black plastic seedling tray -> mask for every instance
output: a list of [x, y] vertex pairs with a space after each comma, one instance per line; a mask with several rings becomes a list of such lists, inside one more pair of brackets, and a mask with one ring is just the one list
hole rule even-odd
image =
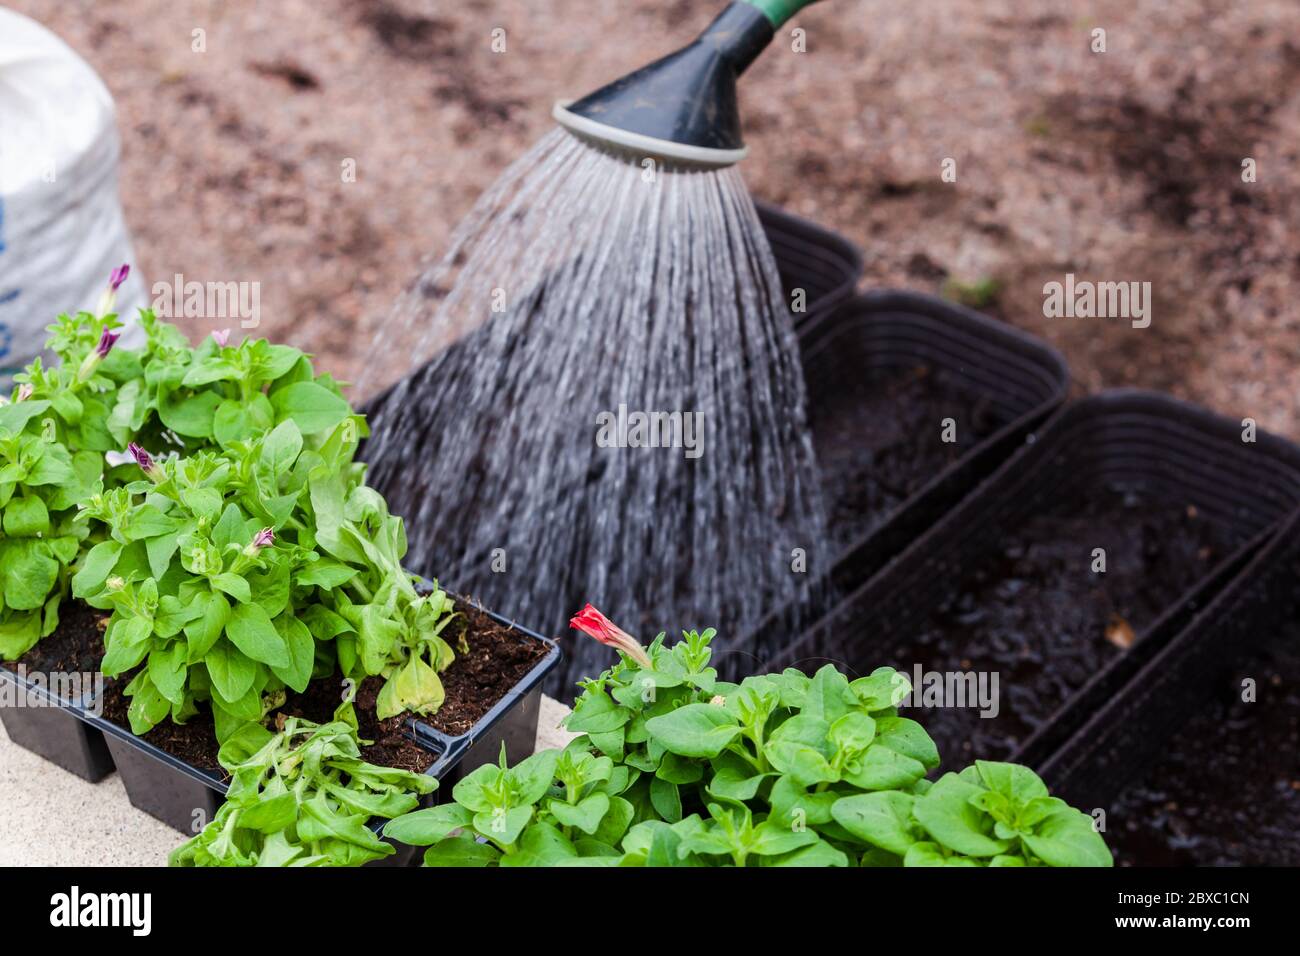
[[787, 306], [792, 305], [792, 295], [797, 289], [804, 292], [804, 311], [795, 313], [796, 326], [814, 321], [820, 316], [833, 310], [852, 295], [863, 271], [862, 252], [844, 237], [766, 202], [755, 200], [755, 207], [776, 261]]
[[503, 744], [509, 764], [514, 765], [534, 752], [544, 679], [561, 663], [562, 655], [557, 643], [493, 614], [497, 620], [511, 625], [547, 644], [548, 652], [510, 692], [493, 706], [468, 732], [458, 736], [447, 735], [417, 718], [414, 723], [417, 738], [450, 755], [447, 765], [439, 779], [447, 792], [463, 777], [485, 763], [499, 760]]
[[[89, 695], [76, 702], [59, 700], [56, 706], [37, 708], [2, 708], [0, 714], [13, 741], [94, 783], [117, 767], [132, 805], [189, 836], [215, 816], [228, 787], [221, 774], [192, 766], [102, 716]], [[440, 780], [440, 790], [429, 796], [430, 803], [480, 764], [498, 758], [502, 743], [512, 764], [532, 753], [536, 734], [543, 678], [561, 661], [557, 643], [481, 607], [493, 619], [547, 645], [547, 653], [520, 682], [465, 734], [451, 737], [413, 718], [408, 725], [413, 740], [436, 756], [427, 772]], [[407, 862], [414, 856], [411, 848], [399, 846], [397, 855], [375, 863], [385, 865]], [[30, 683], [6, 668], [0, 668], [0, 675], [26, 690]]]
[[[130, 730], [100, 718], [96, 721], [102, 730], [131, 804], [189, 837], [198, 833], [218, 812], [228, 790], [228, 782], [217, 774], [196, 768], [132, 734]], [[366, 864], [374, 866], [410, 865], [414, 857], [414, 848], [395, 842], [395, 854]], [[413, 734], [413, 740], [435, 753], [434, 761], [424, 773], [440, 780], [452, 758], [449, 754], [435, 750]], [[421, 806], [430, 806], [437, 800], [435, 792], [422, 797]], [[371, 828], [378, 832], [385, 821], [376, 821]]]
[[[541, 691], [540, 682], [561, 659], [557, 644], [500, 616], [480, 608], [493, 619], [547, 645], [549, 653], [500, 701], [463, 736], [451, 738], [412, 718], [409, 725], [415, 741], [438, 756], [429, 771], [440, 780], [440, 790], [451, 786], [466, 773], [488, 760], [496, 759], [503, 741], [512, 760], [519, 760], [531, 753], [536, 733]], [[87, 722], [104, 733], [114, 761], [133, 805], [183, 832], [193, 834], [197, 814], [210, 821], [225, 795], [226, 785], [217, 773], [202, 770], [174, 757], [105, 718], [78, 712]]]
[[[838, 585], [859, 585], [961, 499], [1020, 446], [1028, 432], [1062, 405], [1070, 383], [1064, 358], [1044, 342], [1010, 326], [943, 299], [911, 292], [884, 290], [852, 298], [838, 310], [804, 326], [799, 335], [809, 396], [809, 412], [836, 549], [833, 564]], [[945, 434], [945, 419], [951, 419], [951, 433]]]
[[[1300, 514], [1298, 510], [1226, 587], [1170, 641], [1119, 680], [1110, 680], [1097, 707], [1068, 710], [1025, 747], [1022, 758], [1033, 763], [1055, 792], [1076, 805], [1106, 810], [1107, 836], [1122, 864], [1189, 864], [1300, 865], [1300, 732]], [[1245, 679], [1255, 682], [1252, 701], [1242, 701]]]
[[957, 504], [1022, 445], [1030, 431], [1060, 406], [1069, 390], [1069, 375], [1063, 358], [1047, 344], [1012, 327], [942, 299], [904, 291], [881, 291], [850, 298], [839, 309], [801, 327], [799, 337], [809, 396], [809, 418], [820, 469], [829, 525], [829, 542], [809, 555], [812, 572], [822, 577], [823, 587], [813, 589], [808, 605], [774, 609], [753, 635], [733, 642], [718, 663], [725, 677], [738, 678], [738, 668], [773, 659], [824, 612], [825, 602], [855, 590]]
[[8, 681], [23, 698], [39, 701], [41, 706], [0, 707], [0, 721], [12, 742], [52, 762], [71, 773], [92, 783], [97, 783], [113, 771], [114, 764], [102, 732], [78, 717], [74, 710], [88, 708], [93, 694], [87, 693], [77, 701], [68, 701], [54, 695], [45, 686], [41, 686], [5, 666], [0, 666], [0, 681]]
[[[1104, 669], [1120, 666], [1128, 653], [1149, 654], [1169, 638], [1252, 556], [1257, 554], [1289, 512], [1300, 505], [1300, 452], [1288, 443], [1264, 434], [1253, 444], [1242, 443], [1240, 424], [1158, 394], [1118, 390], [1082, 400], [1063, 410], [983, 485], [779, 655], [771, 666], [812, 670], [830, 660], [861, 674], [888, 663], [914, 677], [914, 664], [929, 672], [999, 676], [999, 716], [981, 721], [974, 708], [916, 709], [914, 715], [933, 733], [948, 766], [975, 758], [1006, 759]], [[1093, 541], [1106, 545], [1106, 576], [1093, 572]], [[1052, 577], [1035, 583], [1022, 571], [1022, 562], [1049, 568]], [[1076, 528], [1080, 538], [1061, 544], [1057, 527]], [[1161, 524], [1167, 510], [1175, 524]]]

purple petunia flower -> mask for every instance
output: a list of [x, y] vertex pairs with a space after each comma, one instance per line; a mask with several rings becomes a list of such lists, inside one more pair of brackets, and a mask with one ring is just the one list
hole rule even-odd
[[261, 550], [272, 545], [275, 540], [275, 535], [272, 528], [266, 527], [257, 532], [249, 543], [244, 549], [244, 554], [250, 557], [256, 557]]
[[103, 328], [100, 339], [95, 348], [95, 354], [101, 359], [106, 358], [122, 334], [107, 328]]
[[138, 444], [131, 442], [127, 450], [136, 463], [147, 476], [157, 482], [162, 476], [161, 470], [150, 454]]

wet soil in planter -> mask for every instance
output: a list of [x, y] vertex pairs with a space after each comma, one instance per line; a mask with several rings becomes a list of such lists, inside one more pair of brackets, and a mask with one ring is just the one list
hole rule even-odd
[[[1212, 697], [1167, 743], [1163, 756], [1139, 784], [1126, 790], [1109, 810], [1107, 840], [1121, 865], [1166, 866], [1210, 866], [1243, 865], [1300, 866], [1300, 634], [1299, 624], [1287, 628], [1271, 646], [1237, 669], [1224, 671]], [[1242, 681], [1249, 678], [1256, 682], [1256, 701], [1242, 701]]]
[[[946, 770], [958, 768], [975, 759], [1004, 759], [1100, 668], [1125, 650], [1135, 637], [1230, 551], [1226, 533], [1186, 505], [1108, 486], [1072, 496], [1013, 530], [977, 566], [966, 569], [962, 580], [946, 600], [881, 646], [880, 661], [902, 669], [912, 680], [916, 663], [927, 671], [998, 675], [998, 715], [981, 719], [979, 707], [910, 707], [903, 714], [921, 722], [937, 743]], [[1105, 548], [1107, 573], [1091, 572], [1093, 548]]]
[[[441, 675], [447, 696], [442, 709], [425, 721], [449, 734], [463, 733], [492, 708], [547, 652], [546, 644], [499, 623], [477, 608], [459, 602], [456, 609], [464, 615], [443, 631], [458, 654], [452, 665]], [[374, 715], [377, 696], [384, 683], [380, 677], [371, 677], [360, 683], [355, 704], [361, 738], [374, 742], [362, 748], [362, 758], [373, 764], [422, 772], [430, 766], [435, 757], [405, 734], [409, 713], [381, 720]], [[162, 722], [140, 738], [200, 769], [222, 772], [217, 757], [219, 749], [210, 715], [205, 710], [183, 725]], [[313, 681], [303, 694], [291, 694], [276, 714], [304, 717], [318, 723], [329, 721], [343, 697], [342, 678], [332, 677]], [[128, 708], [131, 701], [122, 694], [129, 680], [125, 678], [107, 682], [103, 711], [105, 718], [129, 730]], [[469, 646], [466, 654], [459, 646], [459, 636], [464, 635]]]
[[[477, 608], [458, 601], [457, 610], [464, 614], [464, 630], [455, 630], [458, 621], [447, 627], [452, 634], [444, 634], [456, 653], [456, 660], [441, 676], [446, 698], [441, 708], [431, 717], [422, 718], [423, 722], [450, 736], [459, 736], [465, 733], [528, 674], [550, 651], [544, 642], [498, 622]], [[459, 633], [470, 634], [468, 650], [458, 645]]]
[[79, 602], [64, 601], [60, 605], [59, 624], [51, 634], [40, 641], [17, 661], [0, 663], [16, 673], [20, 663], [28, 673], [97, 674], [103, 654], [103, 637], [108, 615]]
[[[841, 363], [819, 357], [808, 370], [809, 418], [822, 479], [832, 545], [841, 550], [876, 529], [912, 495], [1004, 424], [997, 418], [987, 398], [962, 387], [962, 381], [949, 371], [925, 365], [869, 371], [834, 368]], [[950, 417], [956, 424], [956, 442], [943, 442], [942, 421]]]

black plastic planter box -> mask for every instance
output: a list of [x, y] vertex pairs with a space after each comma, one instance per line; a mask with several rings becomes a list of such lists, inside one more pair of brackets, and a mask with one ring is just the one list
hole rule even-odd
[[[743, 676], [733, 668], [771, 660], [825, 613], [825, 602], [854, 591], [968, 495], [1024, 443], [1027, 435], [1063, 403], [1070, 383], [1064, 359], [1047, 344], [1012, 327], [945, 300], [906, 291], [881, 291], [849, 298], [840, 308], [802, 326], [799, 336], [809, 396], [809, 413], [833, 538], [813, 559], [820, 562], [823, 587], [814, 590], [808, 605], [774, 609], [753, 635], [729, 645], [742, 652], [717, 662], [729, 680]], [[852, 500], [868, 482], [876, 480], [881, 433], [893, 431], [896, 448], [924, 441], [936, 444], [942, 425], [938, 410], [954, 422], [956, 441], [912, 485], [884, 498], [870, 498], [865, 507]], [[924, 374], [914, 394], [933, 402], [934, 418], [917, 423], [924, 436], [903, 425], [911, 396], [873, 408], [863, 405], [854, 389], [882, 387], [872, 384], [918, 373]]]
[[[197, 769], [133, 735], [129, 730], [105, 721], [101, 725], [132, 805], [189, 837], [193, 836], [217, 814], [228, 790], [228, 783], [215, 774]], [[414, 848], [395, 842], [396, 852], [391, 856], [376, 860], [367, 865], [377, 866], [410, 865], [414, 857]], [[440, 779], [449, 761], [449, 755], [440, 752], [425, 773]], [[422, 798], [420, 806], [431, 806], [437, 798], [435, 792]], [[384, 820], [371, 825], [378, 832]]]
[[755, 207], [776, 261], [787, 306], [791, 305], [793, 290], [800, 289], [805, 293], [804, 311], [795, 314], [796, 327], [813, 321], [820, 316], [831, 311], [852, 295], [863, 271], [863, 259], [860, 250], [845, 238], [761, 200], [755, 200]]
[[114, 763], [102, 733], [79, 717], [73, 708], [82, 708], [88, 705], [90, 694], [77, 701], [66, 701], [51, 694], [45, 687], [37, 686], [6, 666], [0, 666], [0, 680], [12, 684], [15, 693], [25, 698], [39, 700], [43, 706], [0, 707], [0, 721], [12, 742], [38, 755], [89, 782], [97, 783], [113, 771]]
[[[561, 657], [555, 642], [518, 626], [494, 613], [484, 610], [491, 618], [547, 645], [548, 653], [527, 676], [466, 734], [452, 739], [413, 719], [409, 725], [415, 741], [438, 755], [429, 772], [438, 778], [441, 786], [432, 799], [476, 766], [496, 758], [503, 740], [512, 761], [531, 754], [535, 738], [540, 700], [540, 682]], [[82, 716], [103, 732], [132, 805], [183, 832], [192, 834], [196, 811], [209, 821], [220, 805], [227, 787], [217, 774], [196, 769], [135, 736], [128, 730], [102, 718]]]
[[[838, 415], [819, 415], [818, 409], [842, 391], [865, 380], [922, 370], [931, 382], [942, 379], [962, 404], [951, 409], [957, 431], [951, 459], [895, 504], [859, 518], [860, 531], [844, 543], [832, 562], [837, 586], [855, 588], [897, 554], [944, 513], [960, 501], [1022, 444], [1027, 434], [1064, 402], [1069, 386], [1068, 368], [1059, 353], [1042, 341], [1008, 325], [940, 298], [904, 291], [881, 290], [852, 298], [839, 309], [805, 325], [799, 334], [815, 442], [821, 447], [826, 431], [854, 426], [855, 408], [840, 409]], [[838, 482], [835, 464], [824, 454], [820, 463], [827, 488]], [[940, 421], [925, 422], [928, 436], [940, 433]], [[923, 437], [909, 434], [908, 442]]]
[[439, 776], [441, 790], [446, 792], [467, 774], [485, 763], [498, 761], [504, 743], [507, 760], [512, 766], [534, 752], [544, 679], [561, 663], [562, 655], [556, 642], [484, 609], [493, 618], [545, 643], [548, 648], [546, 655], [499, 701], [464, 734], [457, 736], [447, 735], [417, 718], [413, 721], [417, 738], [446, 755], [445, 767]]
[[[1056, 793], [1079, 806], [1109, 809], [1124, 797], [1126, 789], [1156, 771], [1187, 724], [1242, 689], [1235, 682], [1240, 667], [1255, 664], [1247, 672], [1261, 679], [1257, 657], [1270, 651], [1294, 655], [1300, 634], [1300, 514], [1298, 510], [1217, 596], [1164, 646], [1124, 674], [1101, 676], [1090, 690], [1105, 690], [1093, 708], [1075, 707], [1061, 714], [1023, 749], [1021, 758], [1032, 763]], [[1219, 861], [1240, 863], [1294, 862], [1300, 858], [1300, 833], [1275, 826], [1266, 849], [1255, 843], [1257, 857]], [[1221, 803], [1234, 795], [1165, 791], [1165, 796], [1180, 810], [1212, 802], [1217, 824], [1231, 816], [1229, 825], [1248, 826], [1233, 808]], [[1265, 766], [1233, 766], [1213, 750], [1211, 737], [1205, 737], [1210, 774], [1230, 782], [1263, 777]], [[1300, 762], [1300, 740], [1292, 736], [1281, 759], [1292, 781]], [[1292, 784], [1265, 797], [1278, 800], [1300, 800]], [[1188, 855], [1197, 863], [1195, 834], [1183, 834]], [[1295, 688], [1260, 688], [1258, 694], [1295, 694]], [[1230, 734], [1251, 735], [1251, 727], [1234, 725], [1226, 729]], [[1241, 832], [1213, 834], [1220, 838], [1255, 836]], [[1112, 815], [1108, 821], [1112, 830], [1127, 822]], [[1139, 828], [1152, 827], [1152, 820], [1134, 820]]]
[[[986, 575], [985, 595], [1006, 587], [1008, 606], [1020, 607], [1022, 583], [1006, 570], [1003, 548], [1027, 523], [1057, 514], [1063, 503], [1072, 508], [1100, 489], [1142, 496], [1140, 500], [1174, 502], [1223, 543], [1203, 574], [1147, 621], [1137, 621], [1129, 648], [1080, 676], [1086, 656], [1072, 662], [1069, 646], [1038, 662], [1038, 673], [1052, 676], [1059, 699], [1021, 697], [1029, 688], [1002, 685], [1001, 707], [1028, 729], [992, 724], [979, 727], [984, 752], [955, 754], [939, 744], [946, 763], [966, 763], [970, 758], [1007, 759], [1053, 716], [1071, 712], [1071, 699], [1089, 694], [1089, 679], [1114, 667], [1119, 673], [1159, 651], [1270, 539], [1283, 519], [1300, 504], [1300, 451], [1288, 443], [1262, 433], [1254, 444], [1242, 443], [1240, 424], [1159, 394], [1118, 390], [1085, 399], [1064, 409], [980, 488], [777, 657], [771, 667], [796, 666], [810, 671], [830, 660], [862, 674], [879, 665], [894, 665], [911, 675], [913, 665], [934, 651], [917, 644], [930, 615], [943, 614], [949, 631], [981, 621], [988, 608], [977, 600], [973, 607], [961, 601], [972, 578]], [[963, 635], [963, 657], [996, 659], [1003, 636], [985, 637], [989, 646], [975, 646]], [[1068, 555], [1068, 573], [1091, 574], [1089, 549]], [[947, 734], [968, 743], [974, 735], [957, 738], [953, 729], [976, 726], [972, 716], [953, 717]], [[936, 724], [951, 715], [919, 709], [909, 716]], [[1110, 552], [1107, 573], [1114, 574], [1130, 556]], [[907, 659], [890, 660], [890, 648], [907, 648]], [[1086, 526], [1089, 514], [1073, 515]], [[1030, 626], [1017, 623], [1008, 633]]]
[[[94, 783], [117, 767], [132, 805], [189, 836], [196, 832], [196, 825], [214, 819], [228, 787], [221, 775], [191, 766], [96, 713], [89, 696], [78, 703], [63, 701], [51, 707], [0, 710], [14, 741]], [[437, 756], [427, 773], [439, 779], [440, 788], [427, 798], [431, 804], [476, 766], [497, 759], [503, 742], [512, 764], [532, 753], [535, 742], [543, 678], [561, 661], [557, 643], [482, 608], [496, 621], [546, 645], [547, 653], [514, 688], [465, 734], [453, 738], [413, 719], [408, 724], [413, 740]], [[378, 865], [404, 864], [415, 858], [413, 848], [399, 846], [397, 855], [374, 862]], [[0, 676], [26, 687], [14, 672], [0, 668]]]

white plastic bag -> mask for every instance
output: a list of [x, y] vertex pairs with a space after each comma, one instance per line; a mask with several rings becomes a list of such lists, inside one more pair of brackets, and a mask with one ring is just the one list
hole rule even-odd
[[59, 313], [94, 309], [114, 267], [130, 262], [133, 272], [118, 293], [116, 310], [124, 321], [133, 322], [137, 308], [146, 304], [144, 282], [135, 264], [119, 200], [117, 184], [118, 143], [112, 98], [98, 76], [69, 46], [36, 22], [0, 7], [0, 394], [8, 395], [13, 375], [40, 353], [47, 327]]

